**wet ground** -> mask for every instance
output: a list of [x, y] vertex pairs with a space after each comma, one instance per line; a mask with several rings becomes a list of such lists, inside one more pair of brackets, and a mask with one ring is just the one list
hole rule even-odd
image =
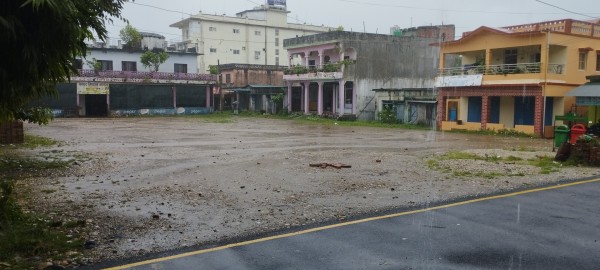
[[[545, 151], [551, 155], [551, 141], [537, 139], [471, 135], [430, 131], [340, 126], [325, 124], [303, 124], [295, 121], [254, 118], [236, 118], [230, 123], [215, 123], [203, 118], [126, 118], [122, 119], [58, 119], [47, 126], [27, 125], [25, 131], [65, 142], [53, 152], [87, 157], [76, 162], [73, 169], [61, 176], [31, 180], [30, 187], [38, 194], [32, 202], [32, 209], [58, 218], [87, 220], [88, 238], [95, 244], [89, 255], [92, 262], [119, 257], [131, 257], [148, 253], [254, 235], [266, 232], [325, 222], [340, 221], [369, 213], [509, 190], [572, 178], [580, 178], [598, 174], [598, 170], [589, 168], [566, 168], [548, 175], [534, 173], [522, 176], [488, 178], [476, 177], [457, 178], [447, 173], [430, 169], [426, 160], [451, 150], [508, 151], [530, 155], [533, 150]], [[352, 166], [344, 169], [310, 167], [311, 163], [342, 163]], [[480, 171], [491, 164], [459, 163], [454, 165]], [[40, 191], [55, 188], [59, 191], [48, 195]]]

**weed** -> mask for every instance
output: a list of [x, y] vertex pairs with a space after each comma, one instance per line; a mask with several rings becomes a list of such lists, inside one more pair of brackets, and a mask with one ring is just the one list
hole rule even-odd
[[512, 156], [508, 156], [505, 160], [509, 162], [520, 161], [524, 160], [523, 159], [519, 157], [517, 157], [510, 155]]

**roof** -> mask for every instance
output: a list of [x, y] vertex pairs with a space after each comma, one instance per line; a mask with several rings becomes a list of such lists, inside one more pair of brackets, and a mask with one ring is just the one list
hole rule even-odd
[[142, 37], [150, 37], [162, 39], [165, 39], [165, 37], [159, 34], [147, 32], [139, 32]]
[[575, 88], [565, 95], [566, 96], [581, 97], [600, 97], [600, 82], [590, 82]]

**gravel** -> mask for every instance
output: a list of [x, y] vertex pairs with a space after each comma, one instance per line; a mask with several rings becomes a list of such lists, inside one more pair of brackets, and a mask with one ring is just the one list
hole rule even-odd
[[[29, 189], [33, 195], [25, 204], [32, 211], [47, 215], [56, 220], [85, 220], [87, 225], [76, 230], [89, 244], [85, 254], [90, 263], [122, 257], [129, 257], [184, 247], [255, 236], [263, 233], [286, 229], [295, 229], [324, 222], [340, 222], [356, 217], [404, 207], [418, 207], [434, 202], [452, 200], [597, 175], [598, 168], [569, 167], [550, 174], [540, 174], [540, 168], [527, 165], [489, 162], [478, 160], [439, 160], [440, 166], [471, 172], [471, 176], [457, 177], [450, 171], [431, 169], [427, 160], [436, 160], [447, 151], [465, 151], [482, 156], [516, 157], [529, 159], [553, 154], [551, 140], [483, 136], [427, 131], [304, 124], [292, 121], [254, 118], [234, 118], [233, 123], [213, 123], [202, 118], [167, 118], [83, 119], [59, 119], [46, 126], [26, 125], [26, 132], [56, 139], [65, 143], [51, 149], [34, 149], [29, 154], [52, 153], [76, 158], [76, 164], [62, 174], [28, 179], [19, 185], [19, 189]], [[352, 168], [310, 167], [313, 163], [347, 164]], [[474, 176], [478, 172], [493, 172], [503, 175], [494, 177]], [[51, 194], [43, 193], [50, 188], [59, 190]]]

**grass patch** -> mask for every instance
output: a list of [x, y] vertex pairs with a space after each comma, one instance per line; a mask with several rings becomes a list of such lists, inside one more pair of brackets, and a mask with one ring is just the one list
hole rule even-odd
[[561, 163], [556, 161], [555, 162], [553, 158], [549, 157], [539, 157], [536, 159], [531, 159], [527, 160], [528, 164], [534, 166], [539, 167], [541, 171], [539, 172], [542, 174], [548, 174], [560, 171], [560, 168], [564, 165]]
[[431, 126], [418, 125], [394, 123], [394, 124], [385, 123], [378, 121], [341, 121], [333, 118], [321, 117], [317, 115], [307, 115], [295, 113], [291, 114], [261, 114], [244, 112], [244, 113], [239, 114], [239, 117], [252, 117], [272, 119], [291, 120], [305, 124], [334, 125], [340, 126], [359, 127], [391, 128], [423, 130], [432, 130]]
[[215, 112], [215, 113], [199, 115], [187, 115], [183, 117], [186, 117], [201, 120], [204, 122], [211, 123], [219, 123], [223, 124], [236, 122], [235, 121], [232, 114], [228, 112]]
[[28, 134], [24, 134], [24, 143], [22, 146], [26, 148], [32, 148], [45, 147], [49, 147], [54, 146], [58, 144], [58, 142], [52, 139], [40, 136]]
[[60, 231], [52, 227], [53, 222], [22, 212], [12, 195], [14, 184], [12, 180], [4, 179], [0, 181], [0, 261], [8, 264], [10, 269], [33, 269], [40, 261], [44, 261], [49, 258], [56, 260], [60, 260], [64, 258], [64, 254], [68, 251], [82, 250], [83, 246], [83, 240], [69, 238]]
[[502, 176], [525, 176], [525, 173], [514, 173], [508, 174], [493, 172], [472, 172], [460, 170], [441, 165], [440, 161], [445, 160], [477, 160], [489, 162], [491, 167], [492, 166], [498, 163], [504, 163], [520, 165], [527, 165], [540, 168], [540, 174], [548, 174], [560, 171], [561, 168], [567, 166], [576, 166], [578, 161], [568, 161], [564, 163], [557, 162], [551, 157], [538, 157], [526, 160], [512, 155], [504, 158], [493, 155], [480, 156], [475, 154], [457, 151], [451, 151], [441, 156], [426, 161], [429, 168], [453, 175], [457, 177], [479, 177], [491, 179]]
[[472, 134], [481, 135], [494, 136], [513, 137], [534, 138], [539, 138], [538, 136], [517, 131], [508, 129], [502, 129], [497, 131], [491, 130], [480, 130], [474, 131], [470, 130], [466, 130], [454, 129], [456, 130], [446, 131], [447, 132], [459, 133]]

